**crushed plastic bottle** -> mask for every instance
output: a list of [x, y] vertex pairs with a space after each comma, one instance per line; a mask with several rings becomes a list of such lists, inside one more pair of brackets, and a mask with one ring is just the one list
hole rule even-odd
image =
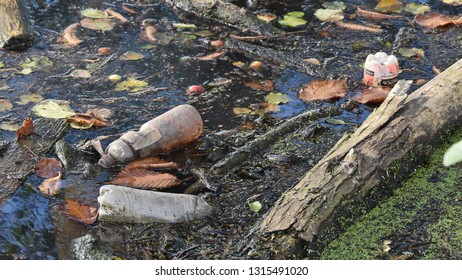
[[148, 156], [163, 152], [167, 152], [181, 147], [197, 139], [201, 134], [203, 130], [203, 122], [201, 117], [197, 110], [191, 105], [184, 104], [176, 107], [153, 119], [142, 125], [138, 131], [130, 131], [124, 134], [118, 139], [109, 144], [104, 154], [99, 161], [99, 165], [108, 168], [117, 163], [125, 163], [136, 158]]
[[98, 200], [100, 205], [98, 214], [100, 220], [114, 222], [140, 223], [159, 222], [177, 223], [200, 219], [204, 218], [212, 213], [212, 208], [201, 196], [153, 191], [135, 189], [116, 185], [105, 185], [100, 187], [100, 193]]
[[375, 55], [371, 54], [367, 56], [364, 66], [364, 83], [369, 86], [373, 86], [377, 87], [382, 86], [389, 87], [394, 85], [397, 81], [399, 70], [399, 66], [397, 58], [393, 55], [388, 55], [384, 52], [377, 52]]

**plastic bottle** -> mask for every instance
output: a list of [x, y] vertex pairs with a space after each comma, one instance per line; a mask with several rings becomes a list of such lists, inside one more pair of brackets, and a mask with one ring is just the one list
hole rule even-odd
[[388, 55], [383, 52], [377, 52], [375, 55], [371, 54], [367, 56], [364, 67], [364, 81], [366, 85], [371, 86], [384, 86], [388, 87], [394, 85], [397, 81], [398, 74], [399, 70], [399, 66], [397, 58], [393, 55]]
[[99, 219], [105, 221], [135, 223], [164, 222], [175, 223], [189, 221], [204, 218], [212, 213], [212, 207], [200, 196], [162, 192], [142, 190], [126, 187], [114, 185], [105, 185], [100, 187], [100, 193], [98, 200], [100, 205], [99, 210]]
[[203, 130], [203, 122], [201, 117], [197, 110], [190, 105], [180, 105], [172, 109], [142, 125], [138, 131], [130, 131], [124, 134], [118, 139], [109, 144], [104, 154], [98, 162], [101, 166], [108, 168], [117, 162], [121, 164], [139, 157], [143, 157], [163, 152], [167, 152], [181, 147], [197, 139], [201, 134]]

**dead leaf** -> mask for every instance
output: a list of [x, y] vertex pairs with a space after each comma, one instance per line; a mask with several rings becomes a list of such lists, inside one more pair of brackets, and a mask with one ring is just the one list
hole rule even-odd
[[321, 64], [319, 60], [315, 58], [309, 58], [307, 59], [303, 59], [303, 61], [307, 62], [313, 65], [319, 65]]
[[435, 74], [436, 75], [442, 74], [441, 73], [442, 71], [436, 67], [434, 66], [432, 66], [432, 69]]
[[453, 16], [445, 15], [439, 13], [433, 12], [415, 16], [414, 21], [419, 25], [424, 28], [428, 28], [430, 29], [434, 28], [443, 27], [454, 23], [455, 18]]
[[105, 12], [109, 15], [117, 19], [123, 24], [127, 23], [129, 22], [127, 18], [126, 18], [122, 15], [120, 13], [116, 12], [115, 11], [110, 9], [106, 9]]
[[62, 186], [61, 173], [58, 173], [58, 175], [54, 177], [46, 179], [42, 183], [39, 187], [39, 190], [43, 193], [47, 195], [54, 195], [58, 194], [61, 190]]
[[265, 102], [261, 102], [263, 103], [258, 104], [264, 107], [266, 112], [277, 112], [279, 110], [279, 106], [275, 103]]
[[427, 80], [425, 79], [419, 78], [421, 79], [417, 79], [413, 81], [414, 85], [420, 86], [421, 85], [427, 82]]
[[199, 57], [196, 58], [199, 60], [212, 60], [223, 55], [225, 53], [221, 52], [217, 52], [207, 55]]
[[249, 68], [250, 68], [255, 71], [259, 71], [262, 68], [263, 64], [261, 61], [254, 61], [250, 63]]
[[172, 169], [179, 170], [180, 166], [176, 163], [167, 161], [156, 157], [148, 157], [140, 159], [131, 162], [123, 169]]
[[269, 13], [265, 13], [263, 14], [259, 14], [258, 13], [257, 18], [266, 22], [270, 22], [274, 20], [275, 19], [277, 19], [277, 16], [273, 14]]
[[77, 200], [70, 199], [66, 199], [62, 208], [64, 212], [70, 219], [87, 224], [91, 224], [95, 222], [97, 218], [98, 214], [98, 209], [90, 205], [83, 204], [83, 203]]
[[357, 15], [368, 19], [375, 20], [394, 19], [402, 18], [402, 16], [398, 15], [390, 15], [376, 12], [365, 10], [362, 9], [358, 7], [356, 13]]
[[83, 41], [75, 37], [74, 33], [76, 30], [80, 25], [79, 23], [74, 23], [67, 27], [63, 32], [60, 38], [58, 38], [58, 43], [64, 43], [68, 45], [66, 46], [72, 47], [77, 45], [83, 42]]
[[397, 0], [380, 0], [375, 9], [376, 10], [380, 12], [395, 12], [400, 13], [403, 9], [403, 3]]
[[146, 24], [141, 27], [140, 40], [150, 43], [155, 43], [159, 40], [154, 36], [157, 34], [158, 30], [159, 29], [155, 26], [150, 24]]
[[126, 6], [127, 5], [122, 5], [122, 9], [126, 12], [131, 15], [135, 15], [138, 14], [138, 11], [135, 10]]
[[93, 126], [100, 127], [110, 126], [111, 124], [109, 121], [102, 117], [95, 114], [95, 113], [92, 113], [88, 114], [76, 114], [76, 116], [66, 118], [68, 122], [72, 122], [81, 125], [89, 125]]
[[47, 178], [56, 177], [62, 170], [62, 165], [60, 161], [54, 158], [43, 158], [35, 167], [35, 173], [39, 176], [43, 178]]
[[118, 174], [113, 179], [109, 184], [119, 185], [124, 186], [142, 189], [161, 189], [176, 186], [181, 184], [181, 180], [170, 174], [156, 172], [145, 169], [124, 169]]
[[28, 136], [34, 133], [35, 128], [34, 127], [33, 122], [31, 118], [26, 118], [23, 123], [21, 127], [17, 130], [16, 137], [18, 139], [22, 138], [23, 137]]
[[391, 89], [386, 90], [386, 89], [374, 87], [370, 87], [366, 89], [362, 93], [356, 96], [355, 99], [359, 102], [365, 104], [377, 104], [383, 102], [387, 97]]
[[113, 112], [112, 110], [105, 108], [99, 108], [95, 109], [92, 109], [87, 111], [86, 114], [90, 115], [92, 114], [101, 118], [106, 119], [112, 116]]
[[245, 85], [250, 87], [255, 90], [272, 91], [274, 88], [274, 84], [272, 81], [268, 80], [262, 80], [264, 81], [260, 81], [246, 82]]
[[351, 23], [349, 23], [341, 21], [336, 21], [338, 22], [335, 22], [337, 26], [348, 29], [358, 31], [366, 31], [376, 33], [381, 33], [383, 30], [381, 28], [373, 27]]
[[347, 87], [345, 81], [341, 80], [314, 80], [300, 90], [299, 98], [305, 101], [326, 100], [334, 99], [344, 97], [347, 91]]

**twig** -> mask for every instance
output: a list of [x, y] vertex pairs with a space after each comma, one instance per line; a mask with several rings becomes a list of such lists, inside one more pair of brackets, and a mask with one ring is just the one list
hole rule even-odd
[[232, 34], [230, 34], [230, 37], [235, 39], [242, 40], [257, 40], [274, 38], [279, 37], [285, 37], [289, 35], [302, 33], [306, 33], [305, 29], [301, 31], [297, 31], [289, 32], [282, 34], [270, 35], [266, 35], [248, 36], [240, 36]]
[[160, 87], [156, 88], [154, 87], [150, 87], [152, 88], [147, 88], [149, 89], [127, 94], [130, 96], [138, 96], [145, 95], [151, 93], [156, 93], [162, 91], [164, 91], [172, 88], [168, 87]]

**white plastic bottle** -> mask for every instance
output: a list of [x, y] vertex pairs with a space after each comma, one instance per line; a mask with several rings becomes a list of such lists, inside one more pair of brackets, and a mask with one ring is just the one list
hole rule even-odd
[[364, 74], [363, 79], [365, 84], [369, 86], [382, 86], [389, 87], [394, 85], [397, 81], [399, 70], [399, 66], [397, 58], [393, 55], [388, 55], [383, 52], [377, 52], [375, 55], [371, 54], [367, 56], [364, 66]]

